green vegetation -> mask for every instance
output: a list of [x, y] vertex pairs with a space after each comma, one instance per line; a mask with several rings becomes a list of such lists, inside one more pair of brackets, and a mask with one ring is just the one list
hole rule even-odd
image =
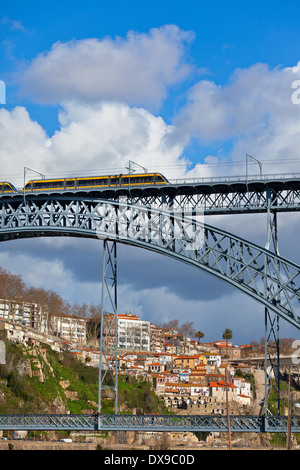
[[[96, 412], [98, 407], [98, 369], [84, 365], [75, 356], [68, 352], [58, 353], [52, 350], [47, 344], [43, 344], [42, 348], [46, 353], [46, 359], [42, 355], [42, 351], [36, 347], [26, 347], [6, 341], [7, 365], [0, 365], [0, 414], [21, 413], [71, 412], [73, 414]], [[119, 379], [118, 403], [121, 413], [132, 413], [133, 408], [141, 408], [144, 413], [167, 413], [167, 409], [151, 388], [151, 384], [147, 380], [121, 375]], [[102, 413], [109, 414], [114, 413], [114, 401], [104, 396], [102, 403]], [[42, 382], [38, 375], [39, 370], [43, 375]], [[30, 377], [30, 371], [38, 372]]]
[[136, 379], [133, 377], [125, 376], [119, 376], [119, 393], [120, 403], [122, 403], [127, 411], [128, 412], [134, 408], [141, 408], [146, 415], [152, 412], [160, 414], [167, 414], [171, 413], [167, 409], [163, 403], [155, 394], [151, 388], [151, 384], [146, 380], [144, 378]]
[[[273, 415], [277, 415], [278, 413], [278, 403], [277, 396], [276, 381], [272, 380], [272, 387], [269, 394], [268, 399], [268, 408]], [[288, 383], [284, 381], [280, 381], [280, 415], [284, 415], [284, 414], [288, 407]]]

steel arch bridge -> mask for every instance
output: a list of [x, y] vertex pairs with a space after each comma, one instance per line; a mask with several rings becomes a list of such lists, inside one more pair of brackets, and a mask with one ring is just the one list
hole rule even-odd
[[300, 273], [299, 266], [269, 251], [250, 242], [204, 223], [201, 211], [195, 211], [194, 217], [187, 217], [182, 210], [168, 211], [135, 204], [114, 201], [79, 199], [64, 199], [56, 197], [28, 199], [25, 205], [20, 201], [16, 204], [6, 201], [1, 201], [0, 230], [0, 241], [22, 238], [46, 236], [68, 236], [107, 239], [136, 246], [161, 253], [198, 268], [232, 285], [268, 307], [296, 327], [300, 329]]
[[[129, 191], [118, 188], [113, 190], [57, 193], [19, 194], [0, 196], [0, 241], [45, 236], [68, 236], [104, 239], [136, 246], [161, 253], [198, 268], [230, 284], [261, 303], [300, 330], [299, 303], [300, 298], [299, 281], [300, 267], [277, 254], [234, 235], [203, 223], [203, 214], [254, 213], [266, 212], [272, 214], [281, 211], [300, 211], [300, 178], [286, 180], [269, 180], [249, 182], [229, 182], [205, 183], [206, 191], [201, 183], [177, 183], [161, 188], [133, 188]], [[190, 430], [226, 430], [225, 417], [194, 417], [190, 420], [184, 419], [172, 420], [168, 417], [153, 418], [140, 424], [140, 419], [102, 416], [94, 422], [88, 418], [89, 426], [99, 429], [117, 430], [148, 428], [152, 430], [181, 430], [187, 426]], [[242, 417], [231, 417], [233, 431], [246, 431], [250, 429], [257, 432], [268, 430], [281, 431], [286, 428], [286, 419], [281, 417]], [[45, 429], [49, 427], [48, 416], [39, 416], [34, 423], [20, 415], [19, 429], [33, 429], [34, 425]], [[55, 427], [79, 429], [83, 418], [73, 417], [69, 419], [51, 416]], [[17, 428], [16, 417], [7, 416], [0, 420], [0, 429]], [[294, 432], [300, 431], [300, 422], [293, 421]]]

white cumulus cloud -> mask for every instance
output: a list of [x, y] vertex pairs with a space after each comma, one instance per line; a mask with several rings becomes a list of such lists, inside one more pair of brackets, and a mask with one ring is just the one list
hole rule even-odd
[[[95, 174], [100, 170], [113, 172], [113, 169], [125, 169], [130, 159], [146, 167], [151, 166], [152, 170], [163, 165], [172, 165], [185, 164], [186, 160], [181, 159], [183, 147], [178, 144], [171, 146], [166, 143], [166, 136], [172, 131], [172, 127], [166, 124], [162, 118], [155, 116], [143, 108], [132, 108], [126, 104], [116, 103], [101, 103], [93, 106], [84, 105], [72, 102], [67, 104], [60, 113], [60, 119], [61, 127], [49, 138], [40, 124], [33, 121], [25, 108], [21, 107], [15, 108], [11, 111], [0, 109], [0, 136], [1, 142], [0, 157], [2, 164], [2, 175], [7, 175], [9, 180], [20, 188], [23, 183], [23, 168], [27, 167], [43, 173], [47, 176], [56, 175], [68, 176], [74, 172], [87, 171]], [[28, 173], [28, 178], [33, 176]]]
[[191, 32], [186, 32], [174, 25], [168, 25], [151, 29], [147, 35], [130, 31], [125, 38], [90, 38], [82, 40], [76, 40], [64, 43], [60, 42], [55, 43], [50, 50], [41, 54], [36, 57], [22, 75], [21, 82], [24, 93], [40, 103], [60, 103], [75, 99], [82, 102], [92, 102], [106, 100], [120, 101], [140, 105], [159, 105], [166, 95], [168, 87], [181, 80], [190, 72], [190, 68], [184, 60], [184, 52], [186, 43], [190, 41], [193, 36]]
[[[294, 167], [286, 166], [287, 160], [299, 160], [300, 130], [300, 106], [293, 103], [292, 96], [295, 91], [292, 87], [293, 82], [300, 77], [300, 62], [293, 67], [271, 69], [265, 64], [256, 64], [248, 68], [235, 70], [227, 84], [219, 85], [212, 81], [202, 80], [197, 83], [188, 91], [186, 104], [179, 112], [174, 120], [175, 132], [171, 137], [186, 142], [193, 138], [197, 139], [203, 144], [211, 144], [231, 142], [231, 147], [226, 156], [230, 158], [235, 162], [245, 159], [247, 153], [264, 163], [263, 168], [265, 173], [286, 172]], [[219, 174], [225, 170], [216, 166], [210, 171]], [[235, 174], [241, 170], [232, 166], [231, 171]], [[214, 156], [207, 155], [208, 164]], [[256, 173], [260, 171], [257, 166]], [[298, 172], [300, 168], [298, 163]]]

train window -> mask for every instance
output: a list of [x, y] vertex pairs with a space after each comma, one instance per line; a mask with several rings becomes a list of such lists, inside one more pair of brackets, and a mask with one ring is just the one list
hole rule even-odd
[[91, 181], [91, 185], [95, 186], [99, 186], [106, 185], [108, 184], [108, 180], [103, 178], [99, 179], [96, 179]]
[[162, 176], [157, 174], [156, 176], [156, 180], [159, 181], [165, 182], [164, 181], [164, 180]]
[[[41, 181], [39, 182], [34, 182], [33, 185], [33, 189], [50, 188], [60, 188], [64, 187], [64, 182], [62, 181]], [[30, 183], [29, 184], [30, 186]]]
[[12, 186], [8, 183], [0, 183], [0, 188], [1, 192], [10, 192], [14, 190]]
[[77, 180], [77, 186], [86, 186], [87, 185], [87, 181], [85, 180]]
[[97, 179], [92, 181], [91, 183], [93, 184], [90, 184], [94, 186], [98, 186], [107, 185], [108, 184], [108, 180], [103, 178], [99, 179]]
[[[33, 185], [33, 189], [36, 189], [41, 188], [46, 186], [44, 182], [34, 182]], [[31, 186], [31, 182], [30, 182], [25, 186], [29, 186], [29, 187]]]
[[130, 181], [132, 184], [136, 184], [138, 181], [137, 177], [132, 177], [131, 176]]
[[60, 188], [64, 187], [64, 181], [50, 181], [52, 182], [48, 182], [47, 186], [56, 188]]

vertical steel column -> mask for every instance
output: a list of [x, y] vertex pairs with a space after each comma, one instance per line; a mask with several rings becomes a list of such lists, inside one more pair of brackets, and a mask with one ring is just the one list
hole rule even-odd
[[114, 390], [115, 394], [115, 415], [118, 411], [118, 360], [117, 356], [118, 338], [117, 309], [117, 260], [116, 241], [110, 241], [105, 238], [103, 246], [103, 260], [102, 283], [101, 315], [100, 338], [99, 374], [98, 409], [99, 416], [101, 412], [101, 405], [102, 391], [106, 388]]
[[[267, 416], [268, 412], [267, 403], [268, 394], [270, 387], [270, 378], [272, 371], [273, 371], [276, 382], [277, 394], [277, 414], [280, 415], [280, 388], [279, 365], [279, 316], [275, 315], [272, 320], [269, 310], [266, 306], [265, 311], [265, 415]], [[275, 342], [275, 354], [271, 352], [268, 344], [272, 334]], [[268, 366], [268, 359], [270, 364], [270, 373], [267, 372]], [[270, 326], [268, 329], [268, 324]]]
[[[279, 340], [279, 316], [274, 314], [273, 320], [267, 306], [265, 309], [265, 415], [267, 416], [268, 411], [267, 406], [268, 393], [270, 388], [270, 377], [273, 371], [276, 382], [277, 394], [277, 414], [280, 415], [280, 363]], [[275, 254], [279, 254], [278, 243], [277, 220], [277, 210], [271, 210], [271, 206], [274, 201], [272, 197], [272, 193], [270, 187], [267, 190], [267, 238], [266, 249], [271, 250], [271, 244]], [[273, 354], [270, 353], [268, 345], [271, 335], [273, 335], [273, 339], [275, 343]], [[270, 372], [268, 375], [268, 359], [270, 364]], [[280, 302], [280, 298], [276, 298], [277, 302]], [[276, 329], [275, 326], [275, 321], [276, 323]]]

